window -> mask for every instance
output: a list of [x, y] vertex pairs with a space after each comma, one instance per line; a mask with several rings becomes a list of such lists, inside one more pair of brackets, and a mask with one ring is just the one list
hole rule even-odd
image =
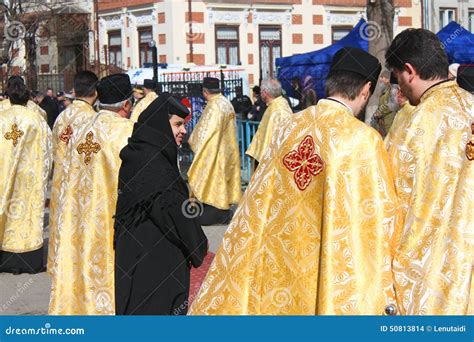
[[281, 39], [281, 27], [271, 27], [265, 26], [260, 28], [259, 36], [260, 46], [260, 79], [263, 79], [276, 76], [276, 59], [281, 57], [281, 49], [282, 44]]
[[40, 49], [40, 55], [48, 55], [49, 53], [49, 47], [47, 46], [41, 46]]
[[152, 54], [152, 50], [149, 46], [149, 41], [150, 43], [153, 39], [152, 30], [152, 27], [142, 28], [138, 30], [139, 36], [139, 45], [140, 67], [144, 67], [145, 63], [150, 64], [153, 62]]
[[50, 69], [49, 68], [49, 64], [41, 64], [40, 69], [42, 74], [43, 73], [49, 73]]
[[474, 9], [470, 9], [469, 12], [468, 17], [468, 21], [469, 29], [471, 33], [474, 33]]
[[216, 64], [222, 64], [239, 65], [239, 34], [238, 27], [228, 26], [216, 26]]
[[122, 48], [121, 33], [120, 31], [116, 31], [114, 32], [109, 32], [109, 64], [114, 65], [120, 68], [122, 67]]
[[455, 21], [456, 19], [456, 9], [452, 8], [440, 8], [439, 13], [439, 19], [440, 29], [444, 27], [452, 21]]
[[345, 37], [348, 33], [350, 33], [353, 28], [354, 27], [346, 26], [334, 26], [336, 27], [332, 27], [332, 42], [333, 44], [338, 41]]

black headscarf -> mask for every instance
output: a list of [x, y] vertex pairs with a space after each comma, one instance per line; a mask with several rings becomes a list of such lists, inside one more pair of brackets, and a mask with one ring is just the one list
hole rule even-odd
[[155, 201], [162, 197], [161, 202], [169, 206], [181, 205], [189, 196], [187, 187], [179, 172], [177, 156], [178, 148], [169, 121], [169, 114], [176, 114], [184, 118], [189, 112], [185, 107], [168, 93], [163, 93], [156, 99], [142, 112], [134, 126], [132, 134], [128, 141], [128, 145], [121, 150], [120, 155], [122, 163], [119, 173], [118, 198], [115, 219], [116, 235], [120, 229], [139, 224]]

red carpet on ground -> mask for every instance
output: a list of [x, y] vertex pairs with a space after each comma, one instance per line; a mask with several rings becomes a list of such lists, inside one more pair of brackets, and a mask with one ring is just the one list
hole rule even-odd
[[209, 252], [206, 256], [204, 260], [202, 265], [198, 268], [192, 268], [191, 273], [190, 287], [189, 298], [189, 306], [190, 306], [195, 297], [198, 293], [202, 283], [203, 282], [212, 262], [215, 255], [214, 253]]

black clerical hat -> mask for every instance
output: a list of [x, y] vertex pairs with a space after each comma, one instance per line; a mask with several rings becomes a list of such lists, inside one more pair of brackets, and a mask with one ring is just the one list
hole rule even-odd
[[460, 87], [472, 93], [474, 92], [474, 64], [472, 64], [466, 65], [468, 64], [459, 66], [457, 73], [457, 82]]
[[168, 100], [168, 112], [169, 114], [176, 115], [184, 119], [186, 119], [190, 113], [189, 109], [181, 102], [176, 99], [176, 98], [171, 96]]
[[371, 90], [372, 94], [374, 92], [382, 67], [377, 58], [362, 49], [349, 47], [344, 47], [335, 54], [331, 67], [330, 73], [334, 71], [345, 71], [355, 73], [360, 75], [372, 82]]
[[103, 104], [114, 104], [129, 99], [132, 93], [132, 88], [129, 76], [126, 74], [114, 74], [104, 78], [99, 81], [97, 88], [99, 102]]
[[[184, 119], [190, 114], [188, 108], [175, 98], [168, 92], [164, 92], [157, 98], [152, 102], [146, 108], [139, 117], [137, 121], [147, 124], [147, 125], [155, 128], [161, 125], [162, 121], [168, 121], [168, 115], [177, 115]], [[162, 114], [166, 120], [161, 119]]]
[[144, 82], [144, 88], [155, 90], [157, 86], [157, 85], [156, 81], [155, 81], [151, 79], [145, 79]]
[[220, 88], [220, 80], [216, 78], [210, 77], [205, 77], [203, 80], [203, 88], [205, 88], [211, 90], [219, 90]]

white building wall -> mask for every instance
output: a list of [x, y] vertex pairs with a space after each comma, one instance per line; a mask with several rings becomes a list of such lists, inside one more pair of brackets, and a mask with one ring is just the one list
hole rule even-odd
[[[192, 1], [192, 13], [200, 13], [203, 22], [193, 22], [193, 35], [196, 39], [193, 44], [193, 51], [196, 61], [200, 61], [203, 54], [205, 64], [211, 65], [216, 63], [216, 53], [215, 30], [216, 25], [231, 25], [239, 27], [239, 59], [255, 83], [259, 80], [260, 64], [259, 28], [264, 25], [276, 25], [281, 26], [282, 56], [288, 56], [320, 49], [332, 43], [332, 28], [339, 26], [354, 26], [366, 13], [364, 7], [351, 7], [316, 5], [310, 0], [302, 0], [302, 4], [296, 5], [279, 4], [275, 5], [255, 4], [212, 3], [211, 1]], [[157, 43], [158, 57], [165, 55], [167, 63], [184, 64], [188, 63], [189, 45], [186, 39], [189, 25], [184, 18], [188, 9], [188, 0], [165, 0], [156, 3], [100, 13], [101, 21], [100, 29], [101, 63], [105, 62], [102, 46], [108, 43], [107, 32], [114, 29], [122, 29], [122, 49], [124, 68], [127, 69], [127, 56], [131, 59], [130, 67], [135, 68], [139, 66], [138, 28], [142, 26], [153, 26], [153, 38]], [[394, 23], [394, 33], [397, 34], [408, 27], [406, 17], [411, 17], [411, 27], [421, 27], [421, 0], [413, 0], [411, 8], [397, 8]], [[321, 24], [313, 23], [313, 15], [323, 16]], [[159, 44], [159, 34], [166, 34], [166, 44]], [[301, 24], [293, 24], [293, 16], [303, 19]], [[160, 13], [164, 13], [165, 19], [164, 23], [159, 22]], [[301, 44], [295, 41], [299, 34], [302, 38]], [[130, 37], [130, 48], [126, 47], [127, 37]], [[248, 43], [250, 33], [254, 42]], [[130, 25], [126, 27], [126, 17], [128, 17]], [[200, 43], [203, 35], [205, 43]]]
[[426, 28], [427, 28], [434, 32], [438, 32], [442, 27], [439, 18], [440, 8], [452, 8], [456, 9], [456, 21], [461, 25], [467, 29], [469, 29], [470, 25], [469, 20], [469, 11], [474, 11], [474, 0], [419, 0], [424, 2], [427, 9], [426, 13], [428, 17], [426, 20]]

